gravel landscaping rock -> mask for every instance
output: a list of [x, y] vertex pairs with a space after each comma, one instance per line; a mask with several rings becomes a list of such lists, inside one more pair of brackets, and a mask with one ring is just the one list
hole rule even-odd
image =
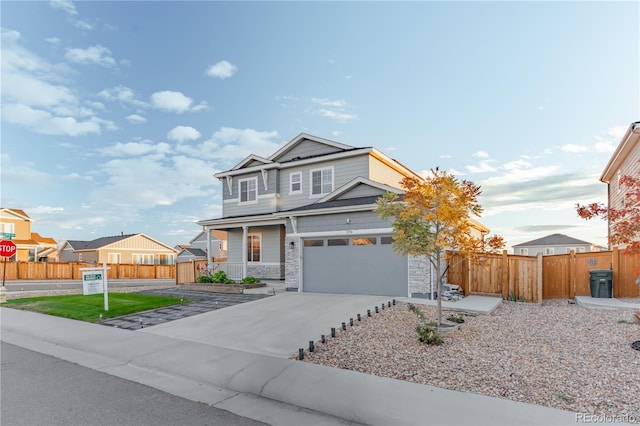
[[[568, 300], [550, 300], [538, 305], [503, 302], [491, 315], [467, 316], [458, 330], [445, 333], [442, 346], [430, 346], [420, 342], [415, 331], [418, 319], [403, 302], [354, 324], [345, 331], [338, 328], [336, 338], [328, 338], [325, 344], [318, 342], [313, 353], [305, 353], [304, 361], [460, 391], [472, 392], [593, 415], [627, 416], [626, 421], [640, 423], [640, 352], [631, 347], [632, 342], [640, 340], [640, 329], [631, 310], [604, 310], [579, 307]], [[418, 305], [428, 320], [437, 318], [437, 307]], [[622, 300], [640, 304], [640, 298]], [[443, 319], [449, 313], [443, 309]]]

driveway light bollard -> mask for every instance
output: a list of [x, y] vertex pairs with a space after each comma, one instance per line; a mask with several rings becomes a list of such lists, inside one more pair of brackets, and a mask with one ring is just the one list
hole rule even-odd
[[357, 315], [357, 320], [360, 321], [361, 321], [361, 315], [359, 312]]
[[139, 320], [140, 324], [140, 327], [143, 328], [143, 320], [141, 316]]
[[101, 312], [99, 315], [99, 322], [101, 323], [103, 320], [103, 315]]
[[181, 306], [184, 305], [184, 298], [181, 298], [180, 303], [181, 301]]
[[368, 308], [367, 312], [367, 316], [370, 317], [371, 317], [371, 312]]
[[333, 326], [331, 329], [331, 337], [334, 338], [335, 338], [336, 334], [336, 330]]
[[299, 360], [303, 360], [304, 358], [304, 350], [303, 348], [299, 348], [299, 352], [298, 357]]
[[309, 352], [314, 352], [314, 341], [309, 341]]
[[385, 308], [385, 304], [383, 303], [381, 306], [383, 311]]
[[391, 308], [389, 307], [391, 307], [391, 303], [389, 300], [387, 307]]
[[394, 299], [393, 298], [392, 303], [395, 307], [396, 303], [396, 300]]
[[350, 318], [350, 326], [353, 326], [354, 322], [353, 318]]
[[375, 312], [378, 313], [379, 313], [379, 309], [378, 306], [375, 306]]
[[342, 322], [342, 330], [346, 330], [346, 323], [344, 322]]
[[321, 341], [323, 344], [326, 343], [326, 339], [324, 334], [322, 334], [321, 337]]

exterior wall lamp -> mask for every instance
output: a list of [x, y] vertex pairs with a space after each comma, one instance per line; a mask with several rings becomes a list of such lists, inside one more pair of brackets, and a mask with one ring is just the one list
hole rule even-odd
[[292, 240], [289, 244], [289, 247], [292, 251], [295, 247], [295, 242], [293, 241]]

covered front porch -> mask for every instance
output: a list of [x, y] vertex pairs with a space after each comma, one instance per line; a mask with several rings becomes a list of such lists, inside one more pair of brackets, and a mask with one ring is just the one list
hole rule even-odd
[[256, 217], [226, 218], [206, 220], [198, 222], [206, 232], [207, 238], [207, 252], [211, 253], [213, 241], [210, 230], [219, 230], [227, 232], [227, 262], [217, 262], [208, 255], [207, 260], [207, 269], [212, 270], [220, 270], [225, 272], [230, 279], [239, 280], [249, 276], [261, 279], [283, 280], [285, 275], [285, 219], [274, 219], [272, 215], [268, 217]]

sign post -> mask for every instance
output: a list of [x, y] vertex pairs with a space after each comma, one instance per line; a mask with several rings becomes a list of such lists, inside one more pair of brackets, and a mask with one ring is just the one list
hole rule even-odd
[[6, 272], [6, 268], [7, 258], [8, 258], [16, 254], [17, 250], [17, 247], [13, 241], [9, 240], [2, 240], [0, 243], [0, 256], [4, 257], [4, 259], [2, 285], [0, 289], [0, 303], [6, 303], [6, 291], [5, 284]]
[[83, 291], [83, 295], [87, 295], [103, 293], [104, 295], [104, 310], [108, 312], [108, 285], [107, 272], [108, 268], [105, 262], [102, 267], [86, 268], [79, 268], [82, 273]]

